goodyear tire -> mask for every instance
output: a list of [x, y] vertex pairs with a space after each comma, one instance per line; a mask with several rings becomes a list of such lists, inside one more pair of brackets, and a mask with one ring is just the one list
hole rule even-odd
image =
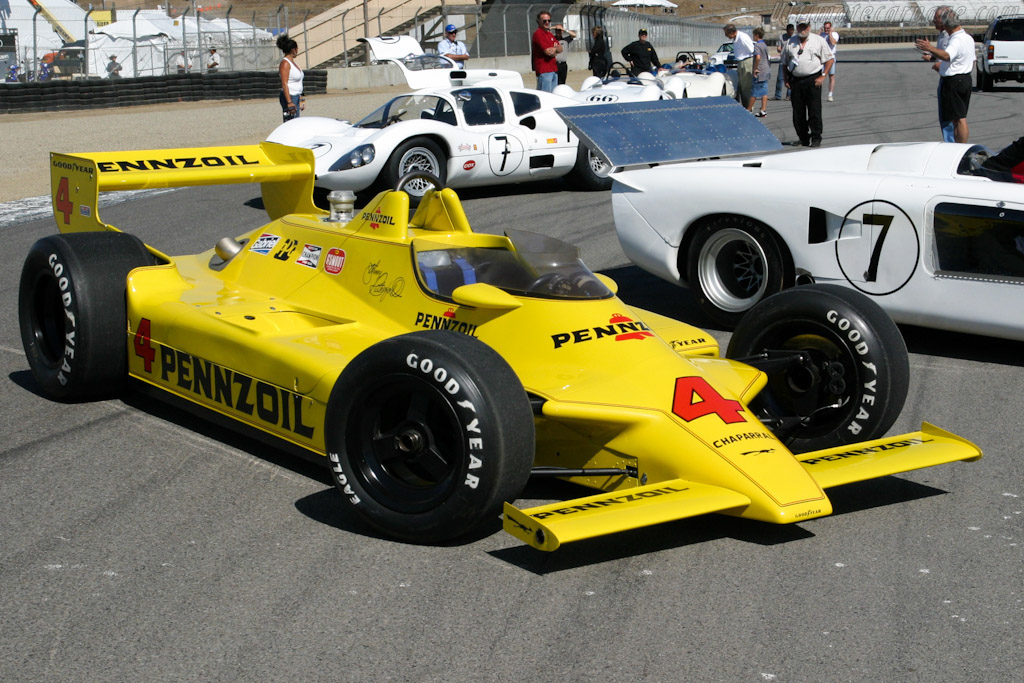
[[[447, 174], [447, 159], [442, 149], [433, 141], [427, 138], [414, 138], [399, 145], [389, 159], [385, 168], [385, 180], [387, 187], [395, 187], [399, 179], [413, 171], [426, 171], [440, 179], [443, 186], [446, 182]], [[411, 203], [415, 205], [433, 185], [427, 181], [422, 179], [406, 186], [405, 190], [409, 195]]]
[[48, 236], [39, 240], [31, 247], [22, 270], [19, 293], [19, 318], [23, 345], [33, 375], [45, 394], [53, 398], [70, 401], [112, 396], [122, 390], [127, 377], [126, 277], [131, 270], [155, 262], [140, 239], [128, 234], [91, 232]]
[[448, 331], [424, 331], [395, 337], [371, 346], [356, 357], [342, 373], [329, 398], [325, 436], [335, 484], [353, 509], [372, 526], [392, 537], [415, 543], [433, 543], [455, 538], [498, 516], [504, 501], [514, 499], [526, 484], [534, 458], [534, 421], [525, 392], [511, 367], [493, 350], [474, 338]]
[[611, 170], [608, 164], [585, 145], [581, 143], [578, 147], [577, 158], [574, 166], [566, 178], [572, 186], [578, 189], [590, 191], [609, 190], [613, 184], [609, 174]]
[[778, 434], [794, 452], [804, 452], [882, 437], [900, 414], [906, 398], [909, 381], [909, 364], [905, 343], [893, 320], [873, 301], [859, 292], [834, 285], [815, 284], [798, 287], [773, 295], [747, 313], [734, 332], [726, 354], [734, 359], [750, 358], [767, 350], [806, 351], [809, 364], [770, 374], [768, 384], [750, 405], [759, 414], [777, 418], [795, 416], [801, 419], [798, 427]]
[[751, 219], [737, 216], [720, 216], [696, 228], [693, 240], [686, 254], [686, 270], [688, 283], [701, 310], [718, 323], [729, 329], [735, 327], [746, 312], [766, 297], [792, 285], [793, 277], [779, 241], [765, 225]]

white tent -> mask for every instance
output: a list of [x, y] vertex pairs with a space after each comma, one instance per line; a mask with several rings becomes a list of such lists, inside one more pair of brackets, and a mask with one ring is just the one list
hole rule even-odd
[[[226, 20], [197, 20], [192, 17], [169, 17], [159, 11], [140, 11], [137, 15], [121, 13], [128, 18], [94, 30], [89, 38], [88, 72], [95, 76], [105, 76], [110, 56], [114, 55], [122, 66], [121, 77], [160, 75], [175, 72], [175, 57], [183, 50], [190, 71], [201, 71], [208, 50], [215, 46], [225, 59], [225, 48], [230, 44]], [[249, 24], [231, 19], [230, 45], [252, 45], [254, 33], [257, 41], [272, 45], [273, 36], [266, 31], [256, 30]]]

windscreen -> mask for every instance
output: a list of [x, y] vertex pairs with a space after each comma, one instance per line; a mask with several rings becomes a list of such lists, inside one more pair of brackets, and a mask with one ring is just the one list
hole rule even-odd
[[382, 128], [402, 121], [416, 119], [432, 119], [455, 125], [455, 117], [454, 110], [449, 102], [443, 98], [435, 95], [408, 94], [393, 99], [367, 116], [355, 125], [360, 128]]
[[513, 295], [552, 299], [600, 299], [612, 297], [612, 292], [580, 261], [576, 247], [554, 238], [527, 232], [510, 230], [506, 232], [509, 242], [485, 247], [469, 247], [422, 239], [413, 242], [420, 285], [433, 294], [448, 298], [457, 287], [470, 284], [485, 283], [499, 288]]

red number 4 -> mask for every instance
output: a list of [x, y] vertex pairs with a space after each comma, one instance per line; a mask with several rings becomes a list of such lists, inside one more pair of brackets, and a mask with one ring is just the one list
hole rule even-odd
[[55, 206], [58, 212], [62, 213], [64, 225], [69, 224], [74, 205], [70, 199], [69, 184], [69, 180], [66, 176], [60, 178], [55, 201]]
[[134, 339], [134, 344], [135, 354], [143, 359], [145, 372], [152, 372], [152, 364], [155, 358], [156, 352], [151, 343], [151, 323], [149, 319], [142, 318], [139, 323]]
[[713, 414], [717, 415], [727, 424], [746, 422], [745, 418], [740, 414], [743, 409], [740, 401], [723, 398], [703, 377], [679, 377], [676, 381], [672, 412], [688, 422], [707, 415]]

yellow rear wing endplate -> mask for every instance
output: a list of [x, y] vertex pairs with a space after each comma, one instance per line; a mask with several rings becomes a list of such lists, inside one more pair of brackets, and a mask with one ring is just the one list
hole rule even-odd
[[956, 461], [974, 461], [982, 456], [981, 450], [970, 441], [928, 423], [923, 423], [921, 431], [835, 448], [800, 454], [796, 456], [804, 468], [823, 489]]
[[749, 505], [751, 501], [744, 495], [724, 488], [675, 479], [641, 487], [612, 492], [521, 510], [508, 503], [504, 505], [504, 530], [535, 548], [551, 552], [564, 543]]
[[262, 182], [264, 206], [272, 219], [291, 213], [322, 213], [313, 203], [314, 161], [311, 150], [264, 142], [257, 145], [145, 150], [75, 154], [51, 153], [51, 200], [58, 229], [63, 233], [111, 230], [118, 229], [101, 221], [98, 210], [98, 193], [110, 191]]

